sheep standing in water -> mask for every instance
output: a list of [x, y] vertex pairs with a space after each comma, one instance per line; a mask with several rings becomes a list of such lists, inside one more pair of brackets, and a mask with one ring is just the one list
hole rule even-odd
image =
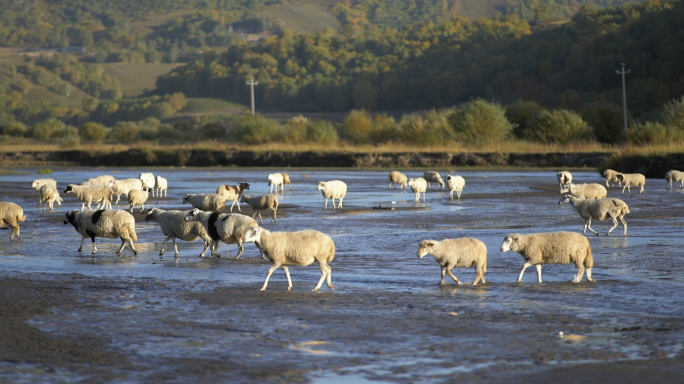
[[562, 171], [557, 173], [557, 178], [558, 180], [561, 193], [563, 193], [564, 186], [568, 184], [572, 183], [572, 175], [570, 172], [566, 171]]
[[243, 194], [240, 202], [245, 202], [253, 209], [254, 213], [252, 217], [253, 219], [257, 213], [260, 219], [260, 223], [264, 223], [262, 217], [260, 213], [261, 210], [269, 210], [273, 211], [273, 217], [271, 222], [277, 222], [276, 215], [279, 203], [277, 196], [270, 194], [260, 196], [250, 197], [249, 195]]
[[565, 193], [583, 199], [596, 199], [605, 198], [607, 195], [607, 189], [603, 185], [595, 183], [586, 183], [584, 184], [570, 184], [564, 185], [561, 189], [561, 193]]
[[435, 181], [438, 185], [438, 188], [443, 188], [445, 184], [439, 173], [434, 171], [425, 171], [422, 179], [426, 180], [428, 188], [432, 189], [431, 183]]
[[402, 189], [405, 189], [407, 185], [408, 181], [408, 179], [406, 175], [400, 172], [396, 171], [391, 171], [388, 177], [389, 185], [390, 190], [393, 186], [396, 188], [398, 183]]
[[667, 182], [667, 188], [669, 189], [673, 189], [673, 182], [679, 182], [681, 183], [680, 188], [684, 188], [684, 172], [683, 172], [676, 170], [670, 170], [665, 174], [665, 178]]
[[472, 238], [461, 238], [459, 239], [448, 239], [440, 241], [430, 240], [424, 240], [420, 245], [418, 252], [418, 258], [421, 259], [428, 254], [432, 254], [435, 258], [441, 268], [441, 285], [445, 284], [445, 275], [448, 274], [457, 284], [461, 284], [458, 278], [453, 275], [451, 271], [454, 267], [467, 268], [474, 267], [477, 273], [476, 278], [473, 283], [474, 286], [480, 281], [486, 283], [484, 276], [487, 268], [487, 250], [486, 246], [482, 241]]
[[190, 211], [183, 211], [173, 210], [167, 211], [156, 208], [152, 208], [146, 213], [145, 221], [156, 221], [163, 232], [167, 237], [163, 242], [159, 255], [163, 255], [166, 243], [170, 239], [172, 240], [175, 252], [175, 257], [178, 258], [179, 254], [176, 242], [177, 238], [188, 242], [192, 242], [201, 238], [205, 243], [204, 249], [199, 256], [203, 258], [212, 241], [206, 229], [201, 222], [186, 222], [185, 217]]
[[605, 178], [606, 186], [608, 187], [612, 186], [611, 183], [618, 183], [618, 185], [621, 185], [621, 182], [615, 177], [620, 173], [616, 171], [611, 169], [606, 169], [602, 174]]
[[450, 191], [450, 199], [454, 200], [452, 198], [455, 191], [459, 200], [460, 200], [462, 192], [464, 188], [466, 183], [464, 178], [458, 175], [447, 175], [446, 179], [447, 181], [447, 186]]
[[26, 216], [23, 213], [23, 209], [18, 205], [14, 203], [6, 201], [0, 201], [0, 227], [9, 226], [11, 229], [10, 240], [12, 240], [16, 232], [17, 237], [21, 240], [19, 222], [23, 222], [26, 220]]
[[249, 189], [250, 183], [243, 182], [236, 186], [232, 185], [221, 185], [217, 188], [216, 193], [222, 196], [226, 197], [227, 200], [232, 202], [230, 209], [232, 213], [233, 207], [237, 202], [238, 211], [241, 211], [240, 205], [238, 201], [244, 191]]
[[425, 179], [419, 178], [415, 179], [411, 178], [408, 182], [408, 186], [410, 186], [415, 195], [415, 203], [419, 203], [421, 192], [423, 195], [423, 202], [424, 204], [426, 199], [425, 195], [427, 188], [427, 183]]
[[40, 197], [40, 188], [44, 185], [50, 185], [55, 188], [57, 188], [57, 182], [53, 179], [48, 179], [37, 179], [32, 182], [32, 188], [36, 190], [39, 194], [39, 204], [42, 204], [42, 200]]
[[[338, 180], [326, 181], [328, 182], [323, 181], [319, 182], [317, 190], [322, 191], [322, 194], [325, 199], [324, 209], [327, 209], [328, 198], [332, 199], [333, 209], [337, 208], [341, 209], [343, 204], [343, 200], [346, 195], [347, 191], [347, 185], [342, 181]], [[338, 206], [335, 206], [335, 198], [339, 199]]]
[[82, 251], [83, 244], [86, 238], [90, 238], [93, 246], [93, 254], [97, 253], [95, 241], [95, 237], [111, 238], [121, 238], [121, 246], [116, 253], [118, 256], [124, 250], [127, 241], [130, 246], [134, 254], [137, 255], [133, 242], [138, 240], [135, 230], [135, 219], [130, 213], [120, 210], [88, 210], [86, 211], [70, 211], [65, 214], [64, 224], [72, 224], [82, 238], [78, 251]]
[[645, 175], [636, 173], [634, 174], [625, 174], [621, 173], [616, 176], [618, 181], [624, 183], [624, 187], [623, 188], [622, 193], [627, 189], [630, 194], [631, 192], [631, 186], [640, 186], [641, 188], [639, 193], [644, 193], [644, 189], [646, 180]]
[[61, 198], [57, 189], [51, 185], [47, 184], [43, 184], [39, 190], [40, 197], [43, 203], [43, 210], [44, 212], [47, 205], [50, 209], [50, 211], [53, 211], [55, 201], [60, 207], [64, 199]]
[[553, 232], [551, 233], [539, 233], [526, 235], [518, 234], [511, 234], [505, 238], [500, 249], [502, 253], [511, 250], [520, 254], [526, 260], [516, 282], [521, 282], [525, 270], [532, 265], [536, 266], [539, 283], [542, 283], [542, 264], [567, 264], [574, 263], [577, 269], [577, 274], [573, 282], [579, 283], [586, 269], [588, 281], [594, 282], [591, 273], [594, 263], [589, 240], [583, 235], [572, 232]]
[[567, 195], [559, 201], [559, 205], [568, 204], [573, 206], [581, 217], [585, 219], [584, 234], [586, 234], [587, 228], [597, 236], [600, 234], [591, 228], [592, 219], [599, 220], [603, 220], [612, 219], [614, 224], [606, 234], [609, 235], [618, 225], [618, 219], [623, 223], [623, 236], [627, 236], [627, 224], [623, 217], [630, 212], [628, 205], [622, 200], [613, 198], [595, 199], [581, 199]]

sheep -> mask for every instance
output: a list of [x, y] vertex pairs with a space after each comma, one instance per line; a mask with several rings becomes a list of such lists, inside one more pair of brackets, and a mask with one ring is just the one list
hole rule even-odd
[[[235, 213], [227, 214], [216, 212], [206, 212], [195, 208], [188, 212], [184, 218], [185, 222], [192, 222], [196, 221], [201, 223], [207, 231], [211, 239], [211, 250], [212, 256], [219, 258], [218, 250], [219, 240], [227, 244], [237, 244], [239, 249], [235, 259], [239, 258], [244, 250], [243, 243], [252, 241], [244, 241], [244, 235], [248, 228], [258, 225], [254, 219], [244, 215]], [[262, 251], [262, 258], [266, 257]]]
[[161, 198], [163, 192], [164, 197], [167, 197], [168, 181], [166, 178], [160, 176], [156, 176], [155, 185], [157, 197]]
[[109, 183], [115, 181], [115, 180], [114, 176], [108, 175], [102, 175], [95, 178], [91, 178], [89, 179], [85, 182], [80, 185], [109, 185]]
[[168, 237], [162, 242], [162, 246], [159, 255], [163, 255], [166, 242], [170, 239], [172, 240], [175, 252], [175, 258], [178, 258], [179, 254], [176, 242], [176, 239], [181, 239], [185, 241], [192, 242], [201, 238], [205, 242], [204, 247], [199, 256], [203, 258], [212, 241], [205, 227], [199, 222], [185, 222], [185, 216], [190, 212], [186, 211], [171, 210], [167, 211], [156, 208], [152, 208], [146, 213], [145, 221], [156, 221], [164, 234]]
[[273, 173], [275, 174], [270, 174], [267, 176], [269, 187], [270, 185], [270, 193], [273, 193], [273, 188], [275, 185], [276, 195], [278, 192], [278, 186], [280, 186], [282, 192], [284, 184], [284, 179], [281, 173]]
[[134, 254], [137, 255], [137, 251], [134, 246], [133, 242], [138, 240], [135, 230], [135, 218], [129, 213], [122, 210], [90, 210], [88, 211], [70, 211], [65, 214], [64, 224], [72, 224], [76, 230], [83, 237], [77, 252], [82, 252], [83, 244], [86, 238], [90, 238], [93, 246], [93, 254], [97, 253], [95, 241], [95, 237], [112, 238], [121, 238], [121, 246], [115, 254], [120, 255], [128, 242]]
[[[152, 189], [152, 196], [155, 197], [155, 187], [156, 189], [155, 183], [156, 181], [154, 175], [151, 173], [140, 173], [139, 178], [142, 182], [142, 187], [144, 188], [148, 188]], [[143, 188], [138, 188], [141, 189]]]
[[189, 203], [195, 208], [205, 211], [211, 211], [218, 212], [222, 211], [225, 207], [226, 202], [227, 198], [218, 194], [186, 194], [183, 199], [183, 203]]
[[431, 184], [433, 182], [437, 182], [439, 186], [440, 189], [444, 187], [444, 182], [441, 177], [439, 173], [434, 171], [426, 171], [425, 173], [424, 171], [423, 179], [425, 179], [427, 183], [428, 188], [432, 189]]
[[149, 199], [149, 192], [153, 189], [145, 187], [144, 186], [142, 190], [138, 189], [133, 189], [128, 192], [127, 196], [130, 209], [130, 213], [133, 214], [133, 209], [135, 205], [141, 205], [140, 213], [144, 213], [144, 203]]
[[390, 190], [394, 184], [395, 189], [396, 187], [397, 189], [396, 184], [400, 185], [402, 189], [405, 189], [407, 185], [408, 179], [406, 175], [400, 172], [396, 171], [391, 171], [388, 177], [389, 185]]
[[89, 210], [91, 208], [91, 202], [98, 202], [96, 209], [105, 208], [103, 209], [111, 208], [112, 204], [110, 199], [112, 192], [112, 187], [101, 185], [86, 185], [88, 186], [70, 184], [65, 188], [64, 193], [73, 192], [81, 200], [82, 204], [81, 210], [85, 210], [86, 202]]
[[[343, 200], [346, 195], [347, 191], [347, 185], [343, 181], [337, 180], [333, 180], [331, 181], [321, 181], [318, 185], [317, 190], [322, 191], [322, 194], [325, 199], [324, 209], [327, 209], [328, 198], [332, 199], [333, 209], [338, 208], [342, 208], [343, 204]], [[339, 198], [338, 207], [335, 206], [335, 198]]]
[[641, 188], [639, 193], [644, 193], [644, 189], [646, 181], [645, 175], [636, 173], [630, 174], [618, 173], [616, 177], [618, 181], [624, 183], [624, 186], [621, 193], [624, 193], [626, 187], [631, 194], [631, 187], [632, 185], [636, 186], [640, 186]]
[[607, 189], [603, 185], [595, 183], [575, 184], [570, 184], [564, 185], [561, 189], [561, 193], [568, 194], [583, 199], [596, 199], [605, 198], [607, 195]]
[[279, 204], [277, 196], [270, 194], [259, 196], [251, 197], [247, 194], [242, 195], [241, 202], [246, 202], [254, 211], [252, 218], [258, 213], [260, 218], [260, 223], [264, 223], [259, 210], [273, 210], [273, 217], [271, 222], [277, 222], [276, 218], [276, 214]]
[[557, 173], [557, 178], [558, 180], [561, 193], [563, 193], [564, 186], [572, 183], [572, 175], [570, 172], [566, 171], [562, 171]]
[[46, 206], [49, 206], [51, 212], [53, 211], [55, 201], [60, 207], [64, 199], [61, 198], [57, 189], [51, 185], [45, 184], [41, 186], [39, 191], [40, 197], [43, 204], [43, 211], [45, 211]]
[[441, 268], [441, 285], [445, 284], [445, 274], [447, 274], [458, 284], [462, 284], [457, 277], [452, 274], [451, 269], [455, 267], [465, 268], [474, 267], [477, 273], [476, 278], [472, 284], [476, 286], [478, 282], [486, 283], [484, 276], [487, 268], [487, 247], [483, 242], [477, 239], [465, 237], [457, 239], [448, 239], [440, 241], [430, 240], [425, 240], [421, 242], [418, 252], [418, 258], [421, 259], [428, 254], [432, 254]]
[[[216, 193], [217, 194], [224, 196], [229, 200], [232, 200], [231, 209], [230, 207], [231, 213], [234, 206], [238, 201], [244, 191], [245, 190], [249, 189], [250, 185], [249, 183], [243, 182], [236, 186], [227, 185], [221, 185], [217, 188]], [[241, 211], [240, 205], [238, 202], [238, 210]]]
[[460, 200], [462, 192], [465, 186], [465, 182], [464, 178], [458, 175], [447, 175], [446, 180], [448, 189], [450, 190], [450, 199], [454, 200], [453, 199], [453, 193], [456, 192], [457, 194], [457, 198]]
[[408, 184], [412, 189], [415, 195], [415, 203], [419, 203], [419, 199], [421, 192], [423, 195], [423, 201], [425, 204], [425, 195], [427, 188], [427, 183], [425, 179], [421, 178], [414, 179], [412, 178], [408, 180]]
[[306, 266], [318, 262], [321, 272], [321, 276], [313, 291], [317, 291], [321, 286], [323, 282], [327, 277], [327, 284], [332, 290], [332, 269], [328, 264], [334, 260], [335, 252], [335, 244], [329, 236], [314, 230], [306, 230], [294, 232], [271, 232], [261, 227], [253, 226], [248, 229], [244, 235], [243, 240], [256, 242], [264, 254], [270, 259], [273, 264], [269, 270], [261, 291], [266, 290], [269, 279], [274, 271], [282, 265], [288, 281], [288, 292], [293, 287], [288, 268], [289, 265]]
[[542, 284], [542, 264], [567, 264], [574, 263], [577, 269], [577, 274], [573, 282], [579, 284], [586, 269], [588, 281], [594, 282], [591, 273], [594, 262], [589, 241], [586, 237], [578, 233], [560, 231], [562, 232], [538, 233], [526, 235], [518, 234], [511, 234], [505, 238], [500, 249], [502, 253], [511, 250], [520, 254], [526, 260], [516, 282], [521, 282], [525, 270], [532, 265], [536, 265], [538, 282]]
[[606, 186], [608, 187], [612, 187], [611, 183], [615, 182], [619, 185], [621, 185], [621, 181], [617, 180], [616, 176], [620, 173], [616, 171], [611, 169], [605, 169], [602, 174], [606, 179]]
[[603, 220], [612, 219], [614, 225], [610, 229], [606, 235], [609, 235], [618, 225], [618, 219], [623, 223], [623, 236], [627, 236], [627, 224], [623, 217], [630, 212], [628, 205], [622, 200], [614, 198], [593, 199], [587, 200], [567, 195], [559, 201], [559, 205], [568, 204], [572, 205], [581, 217], [585, 219], [584, 234], [586, 234], [587, 228], [597, 236], [600, 234], [591, 228], [592, 219], [599, 220]]
[[133, 189], [137, 189], [141, 190], [143, 188], [143, 184], [141, 180], [133, 178], [117, 180], [109, 183], [109, 185], [112, 189], [112, 195], [117, 196], [117, 201], [113, 204], [118, 204], [120, 200], [120, 196], [123, 195], [127, 196], [128, 192]]
[[283, 187], [284, 189], [284, 185], [289, 184], [289, 189], [292, 190], [292, 186], [291, 181], [289, 175], [289, 174], [280, 172], [283, 178]]
[[15, 233], [16, 233], [17, 238], [21, 239], [19, 222], [23, 222], [26, 220], [26, 216], [24, 215], [23, 210], [20, 206], [14, 203], [6, 201], [0, 201], [0, 227], [10, 226], [11, 230], [10, 239], [11, 241], [14, 237]]
[[[37, 179], [32, 182], [32, 188], [38, 192], [43, 185], [47, 184], [52, 186], [57, 189], [57, 182], [53, 179]], [[42, 204], [42, 199], [40, 199], [40, 193], [39, 196], [39, 200], [38, 205]]]
[[670, 170], [665, 174], [665, 178], [667, 182], [667, 188], [669, 189], [673, 189], [673, 182], [680, 182], [681, 184], [680, 188], [684, 188], [684, 172], [683, 172], [676, 170]]

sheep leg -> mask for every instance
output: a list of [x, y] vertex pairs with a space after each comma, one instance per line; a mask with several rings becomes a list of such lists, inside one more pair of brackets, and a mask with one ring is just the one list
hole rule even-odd
[[588, 229], [597, 236], [599, 236], [599, 233], [592, 229], [591, 226], [592, 218], [590, 217], [586, 220], [585, 225], [585, 229], [584, 234], [586, 234], [586, 229]]
[[326, 263], [327, 273], [326, 275], [327, 279], [327, 284], [329, 287], [330, 288], [334, 290], [334, 286], [332, 283], [332, 267], [327, 264]]
[[[268, 282], [272, 274], [279, 266], [279, 264], [274, 264], [268, 271], [266, 279], [260, 291], [262, 291], [266, 290]], [[288, 274], [288, 279], [289, 277], [289, 272]]]
[[260, 219], [260, 223], [263, 223], [263, 219], [260, 213], [260, 211], [257, 211], [258, 214]]
[[450, 190], [450, 199], [453, 200], [453, 191], [454, 193], [453, 189], [451, 192]]
[[484, 277], [484, 273], [480, 271], [477, 271], [477, 275], [476, 278], [472, 284], [473, 285], [477, 285], [479, 281], [480, 282], [483, 284], [487, 283], [486, 282]]
[[217, 257], [215, 258], [220, 258], [220, 256], [217, 251], [218, 247], [218, 240], [214, 240], [211, 244], [211, 252], [212, 256]]
[[446, 284], [445, 283], [446, 269], [446, 267], [441, 267], [441, 280], [439, 284], [442, 285]]
[[623, 236], [627, 236], [627, 225], [626, 221], [625, 221], [623, 216], [619, 216], [620, 221], [622, 222], [624, 231], [623, 232]]
[[606, 235], [608, 236], [618, 225], [618, 222], [616, 218], [611, 216], [611, 218], [613, 222], [614, 225], [610, 228]]
[[328, 198], [326, 196], [325, 201], [324, 209], [327, 209]]
[[457, 284], [462, 284], [458, 278], [454, 276], [450, 269], [446, 267], [447, 273]]
[[578, 263], [577, 265], [576, 263], [577, 270], [577, 274], [574, 280], [573, 279], [573, 283], [577, 283], [581, 282], [581, 279], [584, 274], [585, 270], [584, 266]]
[[644, 193], [644, 185], [642, 184], [641, 186], [640, 193]]
[[[327, 274], [328, 274], [327, 265], [322, 263], [323, 262], [319, 262], [319, 266], [321, 270], [321, 276], [317, 284], [314, 288], [313, 291], [317, 291], [322, 285], [322, 284], [326, 278]], [[330, 284], [331, 283], [327, 284], [330, 285]]]
[[592, 278], [592, 268], [586, 268], [587, 279], [588, 281], [592, 282], [596, 281]]
[[461, 192], [463, 191], [457, 191], [457, 197], [460, 201], [461, 197]]
[[[168, 240], [173, 238], [170, 236], [169, 236], [162, 242], [162, 246], [159, 255], [162, 256], [164, 254], [165, 246]], [[174, 241], [174, 246], [175, 244], [175, 239]]]
[[526, 262], [525, 264], [524, 262], [522, 269], [516, 282], [521, 282], [523, 277], [523, 275], [525, 271], [528, 267], [532, 265], [530, 262]]
[[86, 237], [82, 237], [82, 240], [80, 245], [77, 251], [80, 252], [82, 251], [82, 248]]
[[333, 209], [336, 209], [337, 208], [335, 204], [335, 200], [334, 196], [331, 198]]
[[423, 202], [425, 205], [426, 201], [426, 193], [424, 190], [423, 195]]
[[95, 237], [93, 237], [91, 238], [92, 242], [93, 248], [92, 254], [96, 254], [97, 252], [96, 244], [95, 241]]
[[342, 204], [343, 198], [344, 197], [339, 198], [338, 204], [338, 208], [340, 209], [342, 208]]
[[278, 211], [274, 210], [273, 211], [273, 217], [271, 222], [277, 222], [276, 216], [276, 212]]
[[139, 212], [140, 213], [142, 214], [144, 211], [144, 203], [142, 203], [141, 206], [141, 208]]
[[244, 250], [244, 247], [242, 242], [238, 242], [237, 244], [239, 249], [237, 255], [236, 254], [235, 259], [238, 259], [240, 257]]
[[541, 283], [542, 283], [542, 264], [536, 264], [536, 268], [538, 277], [538, 282]]
[[203, 258], [206, 252], [210, 245], [210, 242], [206, 242], [205, 240], [205, 245], [203, 250], [199, 256]]
[[134, 256], [137, 256], [137, 250], [135, 249], [134, 244], [131, 238], [129, 237], [127, 240], [127, 241], [131, 248], [133, 252]]
[[389, 189], [392, 189], [392, 182], [389, 182]]
[[625, 190], [628, 186], [626, 183], [622, 190], [623, 195], [624, 194]]
[[120, 195], [117, 195], [117, 199], [115, 204], [119, 204], [120, 199]]
[[122, 236], [121, 241], [121, 247], [117, 250], [116, 254], [119, 255], [120, 255], [125, 247], [126, 243], [126, 241]]
[[171, 239], [173, 240], [173, 244], [175, 252], [174, 257], [177, 258], [179, 257], [179, 251], [178, 253], [176, 238], [174, 237]]
[[283, 266], [284, 271], [286, 275], [288, 282], [288, 286], [287, 291], [291, 291], [291, 289], [293, 286], [290, 276], [289, 272], [289, 268], [287, 266]]

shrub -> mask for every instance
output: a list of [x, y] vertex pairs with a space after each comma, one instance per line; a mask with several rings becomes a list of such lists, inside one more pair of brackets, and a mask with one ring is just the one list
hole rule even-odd
[[477, 99], [465, 104], [451, 113], [448, 120], [453, 130], [456, 139], [464, 143], [481, 145], [492, 142], [500, 142], [510, 136], [513, 126], [510, 121], [506, 118], [505, 111], [499, 103], [491, 102], [481, 99]]
[[282, 141], [282, 135], [281, 128], [277, 122], [277, 121], [259, 116], [250, 117], [252, 116], [240, 120], [236, 127], [231, 133], [231, 134], [235, 140], [248, 144], [260, 144]]
[[371, 135], [374, 129], [373, 120], [370, 114], [364, 110], [352, 110], [343, 122], [343, 130], [345, 135], [355, 143], [360, 144], [370, 143], [371, 139]]
[[629, 130], [628, 134], [629, 142], [635, 145], [663, 144], [680, 143], [684, 141], [684, 131], [675, 126], [656, 122], [648, 121], [648, 122], [636, 124]]
[[65, 129], [65, 124], [59, 120], [51, 118], [36, 124], [32, 127], [30, 135], [34, 138], [41, 140], [47, 140], [53, 137], [56, 133]]
[[572, 111], [558, 109], [550, 111], [546, 110], [540, 112], [530, 124], [530, 128], [525, 133], [524, 138], [543, 143], [553, 143], [566, 144], [574, 142], [585, 142], [592, 139], [592, 131], [588, 124], [576, 113]]
[[675, 127], [681, 130], [684, 130], [684, 97], [669, 101], [664, 106], [662, 110], [662, 119], [664, 124], [670, 126]]
[[582, 108], [581, 115], [584, 121], [586, 121], [593, 130], [594, 136], [600, 143], [616, 143], [625, 141], [624, 123], [622, 107], [616, 104], [607, 102], [601, 103], [593, 103], [586, 105]]
[[338, 134], [337, 130], [331, 122], [322, 120], [314, 121], [308, 123], [306, 127], [306, 138], [308, 142], [324, 145], [330, 145], [335, 143], [338, 139]]
[[108, 128], [100, 123], [92, 122], [87, 122], [80, 127], [78, 133], [81, 138], [85, 140], [89, 140], [98, 141], [104, 140], [107, 136], [109, 132]]
[[117, 122], [110, 132], [110, 138], [114, 140], [125, 141], [135, 141], [140, 139], [139, 134], [140, 130], [138, 126], [135, 122]]
[[305, 116], [299, 115], [289, 119], [286, 124], [283, 128], [283, 137], [286, 142], [294, 144], [299, 144], [307, 141], [307, 126], [309, 121]]
[[523, 138], [525, 130], [529, 129], [529, 124], [539, 112], [543, 110], [544, 108], [536, 102], [532, 101], [526, 101], [518, 100], [506, 108], [506, 117], [513, 125], [513, 135], [518, 138]]
[[423, 115], [405, 115], [398, 124], [397, 131], [398, 138], [406, 143], [421, 146], [426, 146], [442, 144], [452, 139], [450, 125], [445, 114], [433, 110]]
[[78, 135], [74, 135], [70, 134], [71, 135], [64, 136], [62, 139], [61, 147], [64, 148], [73, 148], [77, 147], [80, 143], [80, 138]]
[[375, 144], [383, 143], [395, 140], [398, 140], [398, 126], [394, 118], [384, 114], [382, 115], [376, 115], [373, 120], [373, 129], [370, 136], [371, 141]]
[[218, 139], [224, 137], [226, 131], [224, 126], [219, 123], [213, 122], [205, 124], [201, 127], [202, 134], [205, 138], [212, 139]]
[[21, 122], [15, 121], [9, 123], [2, 128], [2, 133], [6, 135], [20, 137], [25, 135], [27, 130], [26, 125]]

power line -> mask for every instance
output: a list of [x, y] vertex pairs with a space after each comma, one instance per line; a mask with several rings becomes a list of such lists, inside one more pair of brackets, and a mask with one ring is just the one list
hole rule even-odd
[[625, 70], [625, 63], [621, 63], [621, 69], [614, 71], [618, 74], [622, 75], [622, 87], [623, 111], [624, 129], [626, 135], [628, 130], [627, 115], [626, 98], [626, 94], [625, 75], [631, 72], [629, 69]]
[[255, 105], [254, 90], [254, 86], [259, 84], [257, 80], [256, 82], [253, 76], [252, 76], [250, 81], [247, 81], [246, 84], [251, 86], [251, 106], [252, 116], [255, 116]]

